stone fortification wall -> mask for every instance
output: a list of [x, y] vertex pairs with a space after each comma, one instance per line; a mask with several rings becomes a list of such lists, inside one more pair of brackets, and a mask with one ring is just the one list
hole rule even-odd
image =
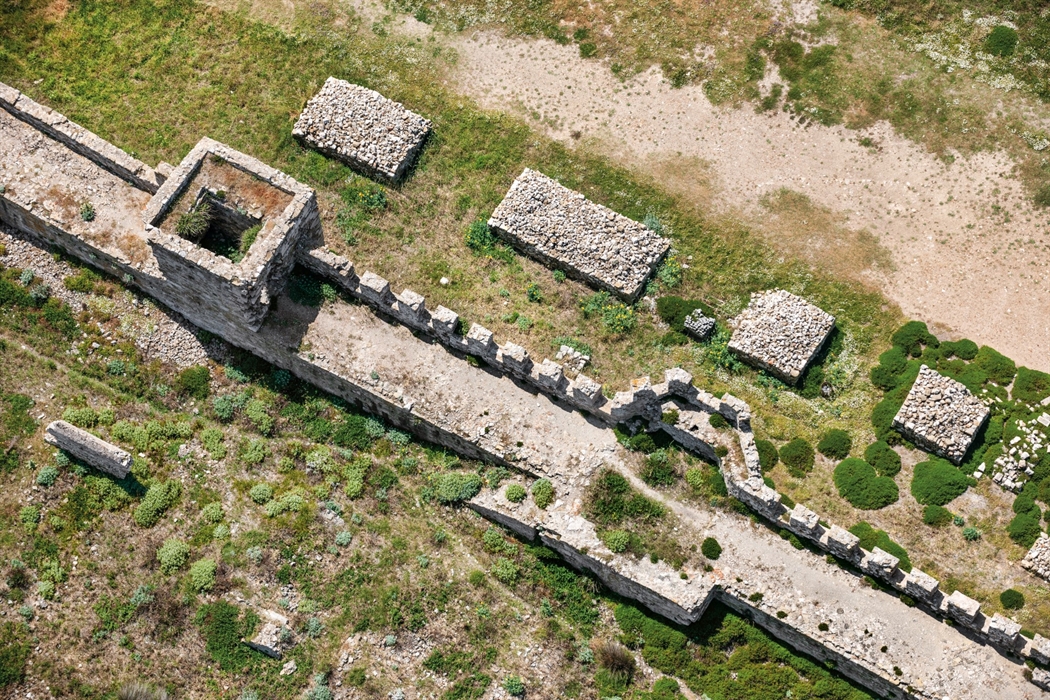
[[64, 421], [58, 420], [48, 425], [45, 432], [45, 441], [95, 468], [121, 479], [127, 476], [132, 465], [132, 456], [124, 450]]
[[980, 429], [990, 416], [990, 409], [961, 383], [922, 365], [903, 405], [893, 420], [893, 428], [926, 451], [948, 459], [957, 465], [961, 463]]
[[106, 170], [145, 191], [155, 193], [163, 179], [151, 168], [110, 143], [51, 109], [37, 103], [10, 86], [0, 83], [0, 107], [50, 137], [62, 143], [75, 152], [88, 158]]
[[835, 318], [809, 302], [784, 290], [777, 289], [752, 294], [749, 306], [731, 322], [735, 329], [727, 347], [748, 364], [766, 371], [790, 385], [796, 385], [834, 329]]
[[670, 249], [670, 241], [661, 237], [647, 227], [587, 199], [581, 194], [568, 189], [549, 177], [527, 168], [516, 180], [487, 223], [496, 234], [518, 249], [550, 266], [563, 270], [566, 274], [632, 302], [640, 296], [648, 279]]
[[[168, 286], [178, 299], [191, 299], [204, 310], [226, 318], [227, 322], [245, 325], [252, 330], [257, 330], [269, 312], [270, 300], [280, 294], [295, 263], [300, 238], [313, 241], [320, 236], [320, 222], [314, 191], [285, 174], [253, 158], [208, 138], [203, 138], [174, 170], [150, 202], [143, 214], [146, 237]], [[181, 237], [165, 232], [160, 227], [175, 201], [187, 191], [205, 160], [210, 157], [217, 158], [282, 192], [293, 195], [285, 210], [264, 218], [262, 228], [242, 261], [236, 263]]]
[[366, 176], [393, 184], [402, 179], [416, 158], [431, 130], [431, 122], [375, 91], [330, 76], [319, 92], [310, 99], [293, 128], [292, 136], [305, 145], [346, 163]]

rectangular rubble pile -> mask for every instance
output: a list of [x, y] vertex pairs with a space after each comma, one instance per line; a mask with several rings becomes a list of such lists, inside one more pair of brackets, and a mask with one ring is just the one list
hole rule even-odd
[[496, 234], [517, 248], [547, 265], [562, 269], [566, 274], [632, 302], [641, 294], [648, 279], [670, 249], [670, 241], [661, 237], [647, 227], [587, 199], [581, 194], [564, 187], [556, 181], [536, 171], [526, 169], [514, 182], [488, 222]]
[[748, 364], [764, 370], [791, 385], [796, 384], [831, 333], [835, 324], [835, 317], [803, 299], [784, 290], [770, 290], [752, 294], [750, 305], [733, 320], [734, 331], [727, 347]]
[[1022, 566], [1043, 579], [1050, 580], [1050, 539], [1045, 534], [1041, 534], [1022, 561]]
[[420, 150], [431, 129], [430, 121], [374, 91], [330, 76], [319, 92], [308, 102], [293, 129], [293, 136], [305, 145], [346, 163], [366, 176], [392, 183], [399, 181], [405, 174]]
[[989, 416], [990, 410], [962, 384], [923, 365], [903, 405], [893, 420], [893, 428], [921, 448], [958, 464], [962, 461], [975, 436]]

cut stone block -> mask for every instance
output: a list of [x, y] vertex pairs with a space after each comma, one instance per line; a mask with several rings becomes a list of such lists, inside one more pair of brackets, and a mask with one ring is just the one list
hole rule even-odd
[[948, 615], [957, 621], [972, 627], [980, 611], [980, 604], [959, 591], [955, 591], [947, 598], [947, 611]]
[[132, 456], [122, 449], [60, 419], [48, 425], [44, 438], [46, 442], [99, 470], [121, 479], [127, 476], [132, 465]]
[[526, 254], [573, 277], [632, 302], [642, 293], [648, 279], [670, 249], [670, 241], [661, 237], [644, 225], [588, 200], [581, 194], [568, 189], [549, 177], [525, 168], [487, 222], [495, 234]]
[[528, 374], [532, 366], [532, 362], [525, 348], [512, 342], [508, 342], [500, 347], [497, 353], [497, 362], [500, 362], [507, 369], [517, 374], [524, 375]]
[[816, 534], [819, 527], [819, 516], [814, 512], [801, 504], [796, 504], [790, 515], [789, 522], [791, 526], [812, 536]]
[[918, 375], [901, 408], [893, 420], [893, 428], [924, 450], [945, 458], [956, 464], [961, 463], [976, 435], [990, 415], [990, 409], [961, 383], [922, 364]]
[[598, 404], [604, 398], [602, 394], [602, 385], [585, 375], [581, 374], [572, 382], [571, 389], [571, 396], [577, 401], [584, 404], [593, 406]]
[[1029, 650], [1031, 658], [1038, 663], [1046, 665], [1050, 663], [1050, 640], [1037, 633], [1036, 633], [1031, 641]]
[[730, 323], [735, 328], [727, 347], [748, 364], [768, 372], [791, 386], [797, 383], [834, 329], [835, 318], [814, 305], [795, 295], [783, 290], [772, 290], [752, 294], [749, 306]]
[[695, 389], [692, 376], [688, 371], [680, 368], [672, 368], [664, 371], [664, 383], [667, 384], [669, 392], [678, 395], [686, 396], [695, 393]]
[[425, 320], [426, 316], [425, 298], [421, 295], [409, 289], [405, 289], [401, 294], [396, 297], [398, 307], [401, 313], [406, 317], [420, 321]]
[[707, 316], [699, 309], [696, 309], [685, 318], [684, 323], [684, 327], [687, 334], [700, 341], [706, 341], [711, 335], [716, 325], [716, 320]]
[[1021, 629], [1021, 625], [1003, 615], [996, 613], [989, 622], [988, 632], [989, 640], [994, 644], [1003, 648], [1011, 650], [1016, 650], [1023, 641], [1020, 634]]
[[825, 535], [828, 550], [834, 555], [844, 559], [851, 560], [855, 557], [859, 546], [859, 538], [846, 530], [837, 525], [832, 525], [830, 529], [826, 531]]
[[1050, 672], [1047, 671], [1041, 668], [1036, 668], [1032, 670], [1032, 677], [1031, 682], [1038, 687], [1046, 691], [1050, 691]]
[[562, 391], [567, 383], [562, 366], [548, 359], [545, 359], [535, 370], [538, 383], [549, 390]]
[[330, 76], [319, 92], [309, 101], [293, 128], [293, 136], [306, 146], [342, 161], [366, 176], [391, 183], [400, 181], [412, 165], [431, 129], [430, 121], [372, 90]]

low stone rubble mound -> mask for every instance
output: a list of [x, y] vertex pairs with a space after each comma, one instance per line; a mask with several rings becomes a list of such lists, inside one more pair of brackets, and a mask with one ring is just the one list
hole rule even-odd
[[1050, 580], [1050, 538], [1041, 533], [1039, 537], [1021, 562], [1022, 566], [1034, 574], [1046, 580]]
[[590, 356], [582, 353], [566, 345], [561, 345], [559, 350], [555, 357], [555, 361], [561, 362], [566, 371], [577, 373], [581, 372], [591, 360]]
[[[997, 457], [992, 466], [993, 480], [1006, 490], [1020, 492], [1028, 478], [1034, 475], [1034, 468], [1038, 463], [1039, 455], [1047, 445], [1050, 434], [1050, 414], [1043, 412], [1033, 421], [1017, 420], [1016, 425], [1018, 432], [1004, 447], [1003, 453]], [[982, 461], [978, 466], [974, 478], [984, 474], [985, 465]]]
[[344, 162], [365, 176], [392, 184], [401, 180], [414, 161], [431, 130], [430, 121], [372, 90], [330, 76], [320, 91], [308, 102], [293, 129], [293, 136], [306, 146]]
[[526, 254], [592, 286], [609, 292], [628, 302], [634, 302], [644, 289], [647, 281], [670, 249], [671, 243], [643, 225], [589, 200], [541, 173], [526, 168], [513, 184], [488, 221], [495, 234]]
[[247, 646], [266, 655], [276, 659], [281, 659], [285, 649], [293, 645], [290, 625], [287, 617], [279, 613], [268, 610], [259, 610], [258, 614], [262, 623], [256, 634], [250, 639], [243, 640]]
[[710, 337], [715, 328], [716, 323], [715, 319], [706, 316], [701, 309], [696, 309], [685, 318], [684, 323], [684, 327], [687, 333], [700, 341], [705, 341]]
[[120, 479], [126, 478], [132, 465], [132, 456], [122, 449], [62, 420], [57, 420], [47, 426], [44, 438], [46, 442], [62, 450], [77, 459], [101, 471]]
[[784, 290], [777, 289], [752, 294], [749, 306], [730, 323], [735, 328], [727, 347], [748, 364], [768, 372], [790, 385], [796, 384], [830, 335], [835, 325], [835, 317], [803, 299]]
[[949, 460], [956, 464], [961, 463], [976, 435], [990, 415], [990, 409], [962, 384], [922, 364], [918, 375], [903, 405], [893, 420], [893, 428], [922, 449]]

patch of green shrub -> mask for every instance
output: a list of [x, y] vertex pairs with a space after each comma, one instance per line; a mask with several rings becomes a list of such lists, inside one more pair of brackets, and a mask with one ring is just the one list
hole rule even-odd
[[201, 517], [206, 522], [214, 524], [221, 522], [225, 515], [221, 504], [217, 502], [213, 502], [204, 506], [201, 510]]
[[797, 478], [801, 478], [813, 468], [815, 455], [810, 444], [802, 438], [795, 438], [780, 448], [779, 453], [780, 460], [785, 464], [791, 474]]
[[503, 683], [503, 688], [509, 695], [517, 697], [525, 695], [526, 687], [520, 676], [508, 676]]
[[834, 470], [833, 479], [840, 495], [857, 508], [868, 510], [880, 509], [897, 501], [899, 497], [898, 487], [891, 478], [878, 476], [874, 468], [865, 461], [857, 458], [849, 458], [842, 461]]
[[273, 488], [268, 484], [261, 483], [253, 485], [248, 493], [252, 501], [259, 505], [263, 505], [270, 501], [273, 497]]
[[0, 689], [23, 682], [27, 660], [33, 645], [27, 633], [28, 627], [16, 622], [2, 622], [0, 626]]
[[916, 465], [911, 485], [911, 492], [916, 501], [924, 505], [937, 505], [944, 506], [966, 491], [968, 484], [966, 477], [954, 466], [945, 460], [938, 458], [932, 458]]
[[1041, 514], [1037, 506], [1032, 510], [1019, 513], [1010, 521], [1007, 530], [1008, 535], [1014, 542], [1023, 547], [1030, 548], [1038, 538], [1041, 532], [1040, 522]]
[[499, 557], [492, 567], [492, 575], [499, 581], [505, 585], [512, 586], [517, 582], [520, 575], [520, 570], [512, 561], [505, 557]]
[[1025, 603], [1025, 598], [1023, 594], [1015, 589], [1011, 588], [1003, 591], [999, 597], [1002, 607], [1007, 610], [1018, 610], [1024, 607]]
[[532, 498], [538, 508], [545, 509], [554, 501], [555, 494], [553, 486], [548, 479], [539, 479], [532, 484], [531, 488]]
[[717, 560], [720, 556], [722, 552], [722, 548], [716, 539], [712, 537], [707, 537], [702, 541], [701, 548], [701, 552], [706, 559], [713, 560]]
[[960, 359], [967, 361], [973, 360], [976, 356], [979, 349], [976, 343], [968, 339], [963, 339], [949, 343], [942, 343], [942, 347], [948, 345], [947, 351]]
[[702, 302], [694, 300], [686, 300], [676, 296], [665, 296], [657, 299], [657, 312], [660, 318], [671, 327], [671, 329], [679, 333], [685, 333], [684, 321], [692, 312], [698, 309], [706, 316], [713, 318], [714, 314], [711, 308]]
[[982, 346], [973, 360], [974, 365], [986, 373], [990, 379], [1001, 386], [1008, 386], [1013, 379], [1017, 371], [1016, 364], [1010, 359], [988, 346]]
[[759, 457], [760, 465], [763, 472], [767, 472], [773, 469], [779, 461], [778, 451], [775, 445], [768, 440], [758, 439], [755, 442]]
[[651, 486], [671, 486], [677, 479], [677, 474], [670, 462], [669, 453], [665, 450], [657, 450], [648, 456], [640, 475], [644, 482]]
[[133, 515], [135, 522], [142, 527], [151, 527], [157, 523], [166, 511], [175, 505], [181, 497], [181, 484], [175, 480], [170, 480], [165, 482], [154, 484], [148, 490]]
[[203, 366], [196, 366], [185, 369], [178, 375], [177, 386], [179, 391], [196, 399], [202, 400], [207, 398], [210, 390], [210, 373], [207, 367]]
[[520, 503], [524, 501], [527, 495], [527, 492], [525, 488], [519, 484], [509, 484], [505, 490], [505, 496], [507, 500], [513, 503]]
[[202, 444], [213, 459], [220, 460], [226, 456], [227, 450], [224, 444], [225, 436], [223, 432], [216, 428], [207, 428], [201, 432], [200, 438]]
[[885, 442], [880, 440], [873, 443], [865, 449], [864, 458], [875, 470], [879, 476], [892, 477], [899, 473], [901, 469], [901, 456]]
[[21, 523], [30, 531], [35, 530], [41, 519], [41, 514], [38, 507], [32, 505], [22, 506], [19, 512], [19, 518]]
[[665, 511], [663, 506], [634, 491], [627, 480], [621, 475], [611, 470], [604, 470], [594, 481], [588, 494], [585, 510], [589, 518], [598, 525], [604, 527], [615, 526], [632, 519], [648, 520], [662, 517]]
[[197, 561], [189, 568], [189, 583], [192, 590], [198, 593], [204, 593], [210, 591], [214, 587], [217, 568], [216, 561], [206, 558]]
[[928, 525], [934, 527], [941, 527], [950, 524], [953, 520], [953, 516], [950, 511], [943, 507], [938, 505], [926, 505], [923, 511], [923, 522]]
[[1016, 378], [1010, 394], [1013, 398], [1031, 404], [1038, 403], [1050, 395], [1050, 374], [1020, 366], [1016, 373]]
[[50, 487], [56, 482], [59, 476], [59, 470], [54, 466], [49, 465], [42, 468], [36, 475], [36, 483], [41, 486]]
[[627, 550], [630, 544], [631, 537], [629, 533], [623, 530], [609, 530], [602, 535], [601, 539], [612, 552], [617, 553], [621, 553]]
[[937, 346], [938, 342], [935, 336], [930, 333], [925, 323], [917, 321], [911, 321], [906, 323], [894, 333], [891, 339], [892, 344], [902, 350], [902, 352], [913, 357], [919, 357], [922, 353], [922, 346], [927, 345]]
[[608, 292], [600, 291], [581, 301], [581, 308], [586, 318], [595, 316], [600, 319], [605, 330], [613, 334], [622, 335], [633, 330], [637, 322], [633, 309], [617, 301]]
[[859, 538], [859, 546], [869, 551], [873, 550], [876, 546], [899, 559], [899, 568], [906, 572], [911, 571], [912, 567], [907, 551], [900, 545], [891, 539], [885, 531], [875, 528], [865, 521], [861, 521], [848, 530]]
[[249, 611], [242, 617], [240, 608], [223, 600], [219, 600], [214, 603], [203, 605], [198, 609], [195, 620], [205, 638], [205, 650], [223, 671], [234, 672], [243, 670], [258, 653], [253, 651], [241, 642], [241, 638], [251, 638], [259, 619]]
[[1013, 54], [1018, 43], [1019, 37], [1017, 31], [1010, 27], [1005, 25], [996, 25], [985, 40], [983, 47], [986, 52], [994, 56], [1005, 57], [1009, 56]]
[[838, 429], [830, 429], [823, 437], [818, 444], [817, 449], [823, 455], [831, 459], [841, 460], [848, 456], [852, 446], [852, 441], [849, 433], [844, 430]]
[[162, 572], [169, 575], [174, 574], [185, 566], [188, 561], [190, 551], [190, 547], [184, 542], [173, 538], [169, 538], [158, 548], [157, 557]]
[[725, 429], [730, 427], [728, 420], [720, 413], [715, 412], [715, 413], [710, 414], [708, 421], [711, 426], [717, 429]]
[[442, 504], [453, 504], [468, 500], [479, 493], [483, 484], [482, 478], [477, 473], [447, 472], [439, 474], [434, 477], [434, 491], [436, 499]]

